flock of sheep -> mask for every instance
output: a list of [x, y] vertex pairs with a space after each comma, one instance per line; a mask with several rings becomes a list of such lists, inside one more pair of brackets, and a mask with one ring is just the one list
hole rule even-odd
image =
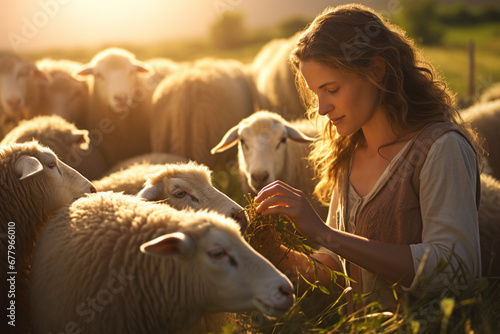
[[[207, 58], [185, 63], [159, 58], [141, 61], [125, 49], [111, 48], [99, 52], [87, 65], [65, 60], [44, 59], [32, 62], [16, 54], [0, 51], [0, 219], [1, 272], [2, 318], [0, 332], [33, 333], [175, 332], [196, 333], [217, 330], [224, 321], [224, 312], [259, 310], [273, 317], [286, 312], [294, 302], [293, 287], [288, 278], [248, 245], [240, 233], [248, 224], [242, 207], [212, 184], [212, 171], [223, 170], [237, 160], [242, 192], [255, 194], [265, 185], [280, 179], [304, 191], [322, 216], [326, 217], [327, 209], [311, 197], [314, 186], [311, 167], [306, 163], [310, 143], [321, 135], [316, 127], [304, 118], [304, 109], [299, 99], [287, 58], [294, 44], [295, 37], [270, 41], [249, 65], [238, 61]], [[492, 89], [487, 98], [463, 113], [485, 136], [489, 149], [488, 170], [482, 176], [481, 207], [479, 211], [484, 274], [499, 275], [500, 233], [500, 99]]]

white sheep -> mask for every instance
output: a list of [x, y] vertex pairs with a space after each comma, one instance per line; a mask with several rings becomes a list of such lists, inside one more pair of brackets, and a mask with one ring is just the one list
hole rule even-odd
[[327, 209], [314, 200], [312, 195], [315, 185], [313, 180], [314, 174], [313, 170], [306, 160], [310, 151], [309, 145], [318, 135], [317, 129], [307, 120], [300, 120], [290, 123], [276, 113], [265, 111], [259, 111], [244, 119], [226, 133], [218, 145], [211, 150], [213, 154], [222, 152], [238, 143], [238, 159], [241, 185], [244, 193], [256, 193], [265, 186], [275, 181], [280, 180], [304, 192], [313, 203], [321, 216], [326, 217]]
[[94, 186], [86, 179], [77, 172], [59, 160], [51, 150], [35, 142], [16, 144], [0, 146], [0, 234], [0, 250], [1, 254], [0, 281], [1, 308], [2, 320], [0, 326], [0, 333], [29, 333], [29, 268], [35, 240], [47, 220], [56, 210], [88, 192], [95, 192]]
[[294, 299], [291, 282], [245, 242], [239, 231], [239, 226], [231, 219], [212, 212], [178, 211], [162, 204], [147, 202], [128, 195], [113, 193], [97, 193], [75, 201], [72, 205], [62, 209], [48, 222], [37, 243], [33, 260], [31, 287], [31, 307], [34, 333], [56, 333], [68, 331], [83, 333], [202, 333], [201, 320], [205, 314], [215, 312], [236, 312], [248, 310], [260, 310], [269, 315], [280, 315], [292, 306]]
[[482, 92], [482, 93], [479, 98], [480, 103], [493, 101], [495, 100], [499, 100], [500, 98], [500, 82], [499, 82], [492, 85]]
[[247, 225], [246, 217], [243, 208], [230, 198], [212, 185], [212, 171], [205, 166], [194, 162], [166, 164], [153, 164], [146, 162], [136, 163], [126, 168], [113, 173], [99, 180], [91, 181], [99, 191], [106, 191], [121, 192], [125, 194], [134, 195], [149, 201], [162, 201], [174, 208], [179, 210], [190, 208], [197, 210], [205, 209], [215, 211], [237, 220], [243, 228]]
[[123, 49], [115, 48], [108, 48], [96, 54], [89, 64], [85, 65], [76, 72], [75, 76], [89, 76], [91, 92], [89, 107], [83, 127], [91, 131], [99, 131], [100, 136], [95, 138], [91, 137], [91, 145], [97, 147], [107, 159], [108, 166], [111, 166], [124, 159], [144, 153], [150, 152], [150, 135], [151, 99], [153, 91], [144, 86], [145, 75], [149, 70], [146, 64], [136, 59], [133, 54]]
[[42, 72], [38, 70], [34, 63], [24, 58], [17, 54], [0, 51], [0, 139], [21, 120], [30, 118], [37, 114], [37, 110], [39, 103], [39, 82], [48, 80]]
[[500, 277], [500, 182], [492, 176], [485, 174], [481, 174], [481, 197], [478, 215], [479, 219], [479, 225], [481, 252], [482, 272], [483, 276], [492, 277]]
[[158, 201], [162, 200], [171, 206], [179, 210], [189, 208], [197, 210], [205, 209], [212, 210], [233, 218], [240, 224], [242, 229], [246, 228], [247, 222], [245, 213], [242, 207], [226, 195], [214, 187], [212, 183], [212, 172], [208, 167], [193, 162], [188, 163], [170, 164], [164, 165], [162, 169], [154, 174], [147, 176], [147, 180], [137, 196], [150, 201]]
[[4, 137], [0, 144], [3, 145], [14, 143], [23, 143], [34, 139], [53, 150], [62, 161], [78, 171], [87, 178], [91, 179], [100, 178], [107, 169], [107, 164], [100, 151], [90, 146], [89, 131], [84, 129], [78, 129], [74, 124], [70, 123], [58, 115], [50, 116], [37, 116], [31, 119], [22, 121]]
[[39, 112], [44, 115], [50, 115], [55, 114], [60, 116], [72, 123], [76, 123], [78, 126], [82, 126], [82, 119], [88, 107], [89, 93], [88, 81], [84, 80], [77, 80], [73, 75], [76, 70], [82, 67], [81, 63], [64, 59], [57, 60], [48, 58], [44, 58], [35, 62], [37, 68], [45, 74], [49, 79], [47, 83], [40, 85], [40, 103]]
[[486, 150], [488, 151], [487, 162], [491, 171], [491, 173], [495, 178], [500, 179], [500, 100], [494, 100], [490, 102], [478, 103], [466, 109], [461, 111], [461, 115], [466, 121], [470, 122], [475, 129], [483, 136], [486, 142]]
[[152, 152], [167, 152], [179, 155], [206, 165], [212, 169], [225, 168], [227, 163], [233, 159], [234, 153], [229, 153], [216, 157], [210, 155], [210, 150], [220, 139], [227, 130], [252, 113], [256, 102], [256, 89], [246, 67], [241, 62], [234, 60], [200, 59], [166, 77], [158, 86], [153, 97], [153, 122], [151, 132]]
[[298, 34], [286, 39], [274, 39], [267, 43], [255, 57], [250, 65], [257, 88], [261, 98], [263, 98], [262, 107], [276, 112], [287, 120], [291, 120], [305, 118], [306, 110], [303, 105], [296, 87], [295, 80], [295, 75], [291, 67], [289, 60], [289, 56], [291, 52], [295, 47], [295, 43], [298, 38]]

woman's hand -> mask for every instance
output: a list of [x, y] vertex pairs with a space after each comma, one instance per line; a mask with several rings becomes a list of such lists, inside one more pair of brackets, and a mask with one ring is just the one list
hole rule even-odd
[[309, 240], [318, 243], [318, 240], [323, 236], [326, 230], [330, 230], [321, 219], [311, 205], [303, 192], [288, 185], [280, 181], [275, 181], [262, 189], [255, 198], [254, 201], [261, 204], [257, 207], [256, 211], [264, 215], [275, 214], [280, 214], [285, 216], [292, 221], [299, 232], [303, 236]]

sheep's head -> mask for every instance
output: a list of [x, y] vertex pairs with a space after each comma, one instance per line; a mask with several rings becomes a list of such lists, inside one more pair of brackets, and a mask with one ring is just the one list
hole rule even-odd
[[266, 259], [251, 248], [238, 231], [238, 227], [233, 221], [213, 213], [183, 213], [183, 220], [188, 221], [187, 225], [211, 225], [202, 231], [190, 232], [188, 226], [183, 227], [187, 231], [167, 234], [145, 243], [141, 247], [142, 253], [163, 257], [175, 257], [180, 258], [179, 264], [183, 266], [185, 271], [189, 276], [187, 280], [201, 288], [197, 297], [207, 312], [236, 312], [254, 310], [259, 310], [271, 316], [281, 315], [293, 305], [294, 301], [293, 287], [289, 280], [282, 274]]
[[310, 142], [314, 140], [293, 127], [280, 116], [276, 114], [264, 111], [260, 111], [245, 119], [239, 124], [228, 131], [218, 145], [211, 150], [212, 154], [222, 152], [238, 143], [238, 152], [240, 173], [244, 176], [250, 188], [256, 193], [265, 186], [279, 179], [285, 167], [287, 147], [287, 141], [292, 140], [300, 142]]
[[[42, 199], [43, 203], [43, 210], [46, 214], [52, 212], [89, 192], [97, 192], [93, 184], [75, 170], [68, 166], [58, 159], [54, 152], [47, 148], [40, 145], [36, 142], [30, 142], [23, 144], [13, 144], [3, 147], [0, 153], [2, 160], [9, 159], [12, 164], [12, 172], [11, 176], [13, 184], [11, 188], [13, 192], [21, 192], [28, 196], [34, 196]], [[7, 164], [3, 164], [4, 168]]]
[[6, 54], [0, 54], [0, 96], [2, 108], [8, 116], [18, 118], [19, 120], [19, 114], [25, 106], [30, 94], [34, 94], [30, 90], [30, 85], [34, 83], [35, 80], [47, 81], [47, 77], [32, 63], [25, 60], [16, 55]]
[[227, 196], [212, 185], [211, 178], [211, 171], [205, 166], [192, 162], [185, 164], [167, 164], [163, 170], [149, 177], [144, 187], [137, 196], [150, 201], [154, 201], [165, 200], [168, 204], [177, 209], [182, 209], [191, 208], [196, 210], [209, 209], [235, 219], [244, 228], [247, 223], [243, 208]]
[[2, 141], [1, 144], [19, 143], [23, 143], [36, 140], [41, 144], [48, 147], [59, 157], [66, 163], [69, 161], [71, 156], [81, 150], [86, 152], [89, 148], [90, 139], [88, 130], [82, 129], [78, 129], [75, 125], [56, 115], [50, 116], [38, 116], [28, 120], [21, 121], [19, 125], [13, 130], [8, 133]]
[[119, 113], [127, 112], [134, 105], [134, 101], [144, 97], [139, 84], [138, 74], [149, 72], [148, 66], [144, 63], [135, 59], [132, 54], [124, 50], [115, 48], [111, 48], [103, 51], [94, 57], [90, 64], [86, 65], [76, 72], [77, 77], [82, 76], [93, 75], [94, 79], [93, 92], [97, 96], [101, 103], [110, 107], [112, 111]]

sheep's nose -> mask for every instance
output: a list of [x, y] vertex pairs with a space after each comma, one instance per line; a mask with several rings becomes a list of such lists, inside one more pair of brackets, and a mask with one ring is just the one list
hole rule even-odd
[[262, 184], [267, 181], [269, 177], [269, 173], [267, 172], [260, 172], [258, 173], [252, 173], [251, 176], [252, 180], [256, 183], [258, 184]]
[[128, 99], [128, 95], [125, 93], [121, 93], [119, 94], [115, 94], [113, 97], [113, 101], [118, 105], [122, 106], [127, 105]]
[[271, 301], [274, 308], [274, 314], [283, 314], [292, 307], [295, 301], [295, 296], [292, 289], [292, 286], [283, 282], [278, 288], [271, 296]]
[[289, 285], [283, 285], [279, 287], [279, 290], [282, 295], [286, 297], [290, 297], [294, 295], [294, 293], [292, 289], [291, 289]]
[[95, 186], [91, 185], [90, 189], [90, 193], [97, 193], [97, 190]]
[[240, 226], [240, 231], [243, 233], [248, 225], [248, 221], [246, 213], [244, 210], [240, 210], [238, 211], [232, 215], [232, 217]]

